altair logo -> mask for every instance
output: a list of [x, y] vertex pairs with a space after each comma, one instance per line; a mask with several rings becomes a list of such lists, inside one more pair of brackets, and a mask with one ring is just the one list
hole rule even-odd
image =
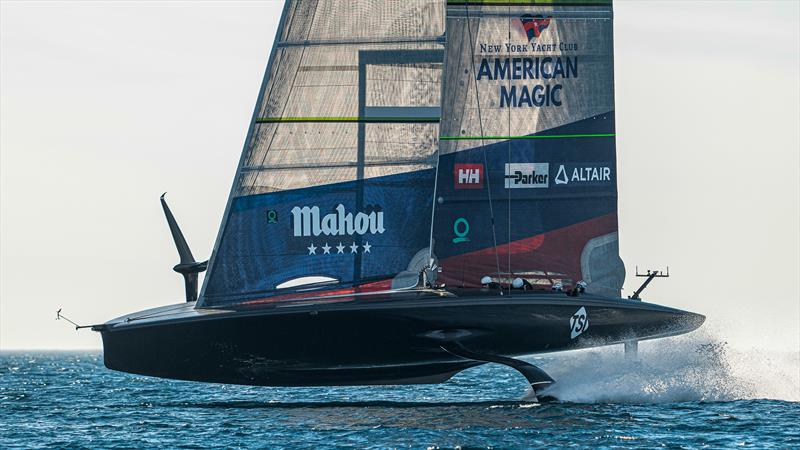
[[528, 14], [524, 14], [519, 19], [527, 35], [528, 40], [532, 41], [541, 36], [541, 33], [550, 25], [551, 19], [540, 15], [534, 16]]
[[295, 237], [306, 236], [318, 236], [322, 235], [333, 236], [376, 234], [384, 234], [384, 214], [378, 205], [368, 212], [359, 212], [355, 214], [346, 211], [343, 204], [339, 204], [332, 213], [320, 217], [320, 210], [318, 206], [311, 207], [307, 206], [300, 207], [296, 205], [291, 211], [293, 222], [293, 232]]
[[611, 183], [612, 171], [611, 165], [606, 163], [588, 163], [584, 164], [574, 163], [572, 164], [560, 164], [554, 179], [555, 185], [566, 185], [570, 183], [593, 184]]

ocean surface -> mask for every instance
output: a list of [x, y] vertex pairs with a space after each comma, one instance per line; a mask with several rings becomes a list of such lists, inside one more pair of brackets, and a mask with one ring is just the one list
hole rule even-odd
[[629, 448], [800, 448], [800, 367], [797, 354], [735, 353], [721, 343], [694, 338], [642, 343], [638, 360], [627, 361], [619, 348], [563, 353], [528, 359], [544, 367], [558, 382], [550, 392], [564, 401], [540, 405], [531, 401], [524, 378], [510, 369], [492, 364], [473, 368], [440, 385], [318, 388], [262, 388], [172, 381], [120, 373], [103, 368], [101, 352], [0, 352], [0, 448], [212, 448], [338, 448], [547, 448], [568, 447]]

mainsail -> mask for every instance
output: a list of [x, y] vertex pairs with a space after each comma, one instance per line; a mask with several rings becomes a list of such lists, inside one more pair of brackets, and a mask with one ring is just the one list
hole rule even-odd
[[587, 0], [516, 1], [396, 0], [377, 1], [287, 0], [283, 15], [199, 302], [203, 306], [276, 301], [308, 289], [312, 280], [327, 280], [337, 293], [413, 286], [417, 274], [435, 260], [442, 270], [437, 281], [451, 286], [475, 287], [486, 274], [502, 282], [518, 276], [544, 286], [588, 281], [590, 291], [617, 296], [625, 274], [618, 252], [614, 110], [612, 9], [610, 2]]
[[624, 268], [618, 255], [612, 16], [610, 1], [553, 1], [448, 1], [446, 18], [447, 38], [440, 157], [435, 225], [435, 251], [443, 271], [438, 281], [454, 286], [478, 286], [483, 275], [503, 282], [519, 276], [544, 287], [587, 281], [590, 291], [617, 296], [624, 280]]
[[316, 278], [334, 281], [337, 287], [391, 287], [394, 276], [407, 270], [420, 270], [427, 261], [435, 169], [438, 147], [445, 8], [440, 0], [400, 0], [357, 2], [330, 0], [287, 0], [256, 109], [199, 303], [207, 307], [240, 302], [265, 301]]

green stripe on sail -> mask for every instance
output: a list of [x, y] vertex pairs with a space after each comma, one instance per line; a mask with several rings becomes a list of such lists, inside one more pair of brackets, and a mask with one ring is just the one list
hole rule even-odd
[[615, 137], [615, 133], [601, 133], [599, 134], [573, 134], [551, 135], [533, 135], [511, 136], [440, 136], [440, 140], [510, 140], [533, 139], [548, 139], [571, 138], [582, 138], [605, 137]]
[[292, 123], [315, 122], [342, 122], [359, 123], [361, 122], [368, 123], [372, 122], [377, 123], [437, 123], [440, 121], [439, 117], [267, 117], [263, 118], [256, 118], [256, 123]]
[[447, 5], [486, 5], [505, 6], [524, 5], [535, 6], [539, 5], [544, 6], [574, 6], [587, 5], [608, 6], [612, 6], [612, 1], [608, 0], [448, 0]]

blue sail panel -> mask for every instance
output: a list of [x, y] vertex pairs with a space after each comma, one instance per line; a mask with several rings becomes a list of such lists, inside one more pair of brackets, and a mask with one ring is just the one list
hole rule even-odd
[[[435, 253], [443, 269], [439, 281], [451, 286], [476, 287], [485, 275], [506, 279], [513, 275], [574, 283], [589, 276], [591, 255], [582, 256], [589, 241], [602, 236], [615, 235], [617, 231], [617, 170], [615, 158], [614, 115], [610, 112], [522, 139], [490, 144], [442, 156], [440, 161], [436, 214], [434, 223]], [[606, 267], [614, 266], [608, 261], [603, 261]]]
[[292, 289], [277, 289], [280, 285], [295, 279], [312, 276], [331, 278], [338, 281], [337, 286], [349, 286], [390, 279], [408, 269], [417, 253], [427, 254], [434, 170], [422, 170], [377, 178], [241, 197], [235, 200], [217, 252], [218, 263], [207, 284], [205, 298], [209, 304], [218, 305], [247, 301], [282, 294]]

